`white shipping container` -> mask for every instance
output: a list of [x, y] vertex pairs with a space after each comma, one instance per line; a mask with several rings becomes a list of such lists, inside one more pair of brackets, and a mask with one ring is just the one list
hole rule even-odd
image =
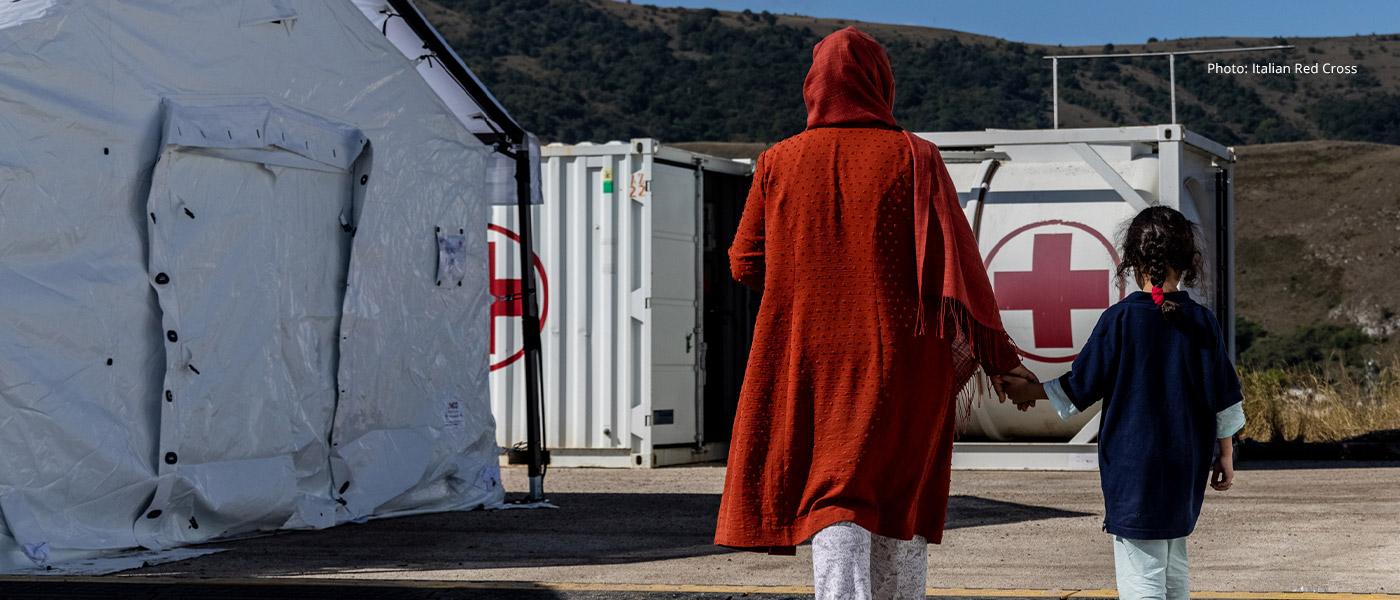
[[[536, 270], [541, 282], [544, 438], [555, 466], [652, 466], [724, 459], [733, 407], [722, 406], [723, 396], [711, 392], [707, 411], [704, 337], [706, 254], [725, 253], [729, 241], [705, 243], [706, 201], [719, 204], [737, 223], [753, 168], [750, 164], [666, 147], [648, 138], [625, 142], [547, 146], [542, 149], [543, 205], [533, 207]], [[516, 207], [493, 207], [489, 238], [492, 294], [491, 391], [499, 445], [511, 447], [525, 440], [526, 428], [518, 298], [520, 271]], [[726, 261], [721, 286], [730, 288]], [[738, 401], [736, 384], [730, 401]]]
[[[544, 148], [545, 203], [534, 208], [538, 263], [544, 284], [544, 405], [546, 440], [557, 466], [656, 466], [724, 458], [759, 298], [730, 279], [727, 257], [752, 172], [748, 163], [689, 153], [645, 140]], [[1205, 268], [1192, 296], [1215, 312], [1233, 348], [1233, 150], [1174, 125], [1119, 128], [926, 133], [940, 148], [977, 238], [1009, 333], [1027, 354], [1026, 365], [1044, 380], [1064, 374], [1104, 309], [1137, 288], [1132, 281], [1119, 288], [1114, 278], [1119, 228], [1142, 208], [1160, 203], [1178, 209], [1201, 226]], [[1097, 408], [1063, 422], [1046, 403], [1023, 414], [984, 389], [955, 453], [955, 468], [1096, 469]], [[508, 366], [521, 346], [518, 319], [511, 319], [509, 278], [519, 276], [514, 207], [495, 207], [492, 220], [493, 338], [491, 383], [499, 443], [508, 447], [525, 439], [522, 368]]]

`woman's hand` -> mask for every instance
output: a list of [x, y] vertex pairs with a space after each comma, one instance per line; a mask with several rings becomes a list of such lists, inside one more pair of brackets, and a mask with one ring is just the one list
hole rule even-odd
[[1015, 377], [1008, 377], [1005, 384], [1004, 391], [1015, 404], [1017, 409], [1024, 412], [1035, 406], [1036, 401], [1045, 397], [1044, 389], [1042, 384]]
[[[990, 378], [998, 397], [999, 403], [1005, 403], [1007, 396], [1007, 385], [1018, 379], [1033, 383], [1038, 383], [1038, 378], [1022, 364], [1018, 364], [1017, 366], [1003, 374], [991, 375]], [[1020, 410], [1027, 410], [1028, 407]]]
[[1038, 378], [1022, 364], [1018, 364], [1015, 368], [1005, 374], [1017, 377], [1032, 383], [1039, 383]]

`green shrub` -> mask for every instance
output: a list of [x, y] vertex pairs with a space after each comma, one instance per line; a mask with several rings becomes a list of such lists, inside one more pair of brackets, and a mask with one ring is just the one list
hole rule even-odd
[[[1297, 327], [1292, 333], [1281, 335], [1261, 334], [1262, 329], [1252, 329], [1248, 349], [1240, 351], [1240, 364], [1253, 369], [1292, 367], [1315, 367], [1333, 359], [1349, 367], [1361, 367], [1365, 363], [1361, 350], [1376, 341], [1356, 326], [1345, 326], [1328, 323]], [[1237, 345], [1239, 340], [1237, 328]]]
[[1253, 344], [1257, 340], [1268, 334], [1261, 325], [1243, 316], [1236, 317], [1235, 330], [1235, 336], [1236, 350], [1238, 354], [1243, 355]]

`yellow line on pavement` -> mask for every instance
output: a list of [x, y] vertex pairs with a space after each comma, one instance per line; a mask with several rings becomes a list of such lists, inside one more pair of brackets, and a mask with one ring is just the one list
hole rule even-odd
[[[756, 594], [792, 594], [809, 595], [815, 593], [812, 586], [679, 585], [663, 584], [571, 583], [523, 581], [470, 581], [401, 579], [281, 578], [195, 578], [160, 576], [128, 576], [0, 575], [0, 585], [7, 583], [98, 583], [107, 584], [280, 586], [447, 589], [471, 589], [569, 591]], [[974, 588], [929, 588], [926, 593], [933, 598], [969, 597], [976, 598], [1056, 598], [1063, 600], [1078, 599], [1117, 599], [1115, 590], [1065, 590]], [[1192, 597], [1199, 600], [1400, 600], [1400, 594], [1299, 592], [1202, 592], [1192, 592]]]
[[[1192, 591], [1191, 598], [1198, 600], [1400, 600], [1400, 594], [1372, 593], [1290, 592], [1230, 592]], [[1064, 598], [1071, 599], [1079, 598], [1090, 599], [1117, 599], [1117, 591], [1100, 589], [1101, 590], [1082, 590], [1068, 593]]]

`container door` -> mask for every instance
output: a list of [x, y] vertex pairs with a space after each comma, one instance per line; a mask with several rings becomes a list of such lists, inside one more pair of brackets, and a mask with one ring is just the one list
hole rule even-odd
[[703, 442], [729, 442], [732, 437], [732, 428], [752, 340], [761, 295], [734, 280], [731, 275], [728, 251], [734, 241], [752, 178], [709, 171], [704, 174], [704, 235], [703, 294], [705, 345], [703, 380]]
[[695, 443], [697, 434], [698, 362], [698, 267], [700, 248], [697, 223], [698, 184], [696, 170], [655, 162], [652, 175], [652, 284], [650, 300], [652, 356], [651, 409], [649, 419], [652, 445], [683, 444]]
[[1232, 169], [1227, 167], [1218, 169], [1214, 174], [1215, 202], [1216, 215], [1214, 232], [1216, 285], [1215, 312], [1218, 321], [1224, 331], [1231, 356], [1235, 356], [1236, 346], [1235, 341], [1234, 286], [1233, 275], [1235, 266], [1234, 262], [1233, 211], [1233, 195], [1231, 187]]

